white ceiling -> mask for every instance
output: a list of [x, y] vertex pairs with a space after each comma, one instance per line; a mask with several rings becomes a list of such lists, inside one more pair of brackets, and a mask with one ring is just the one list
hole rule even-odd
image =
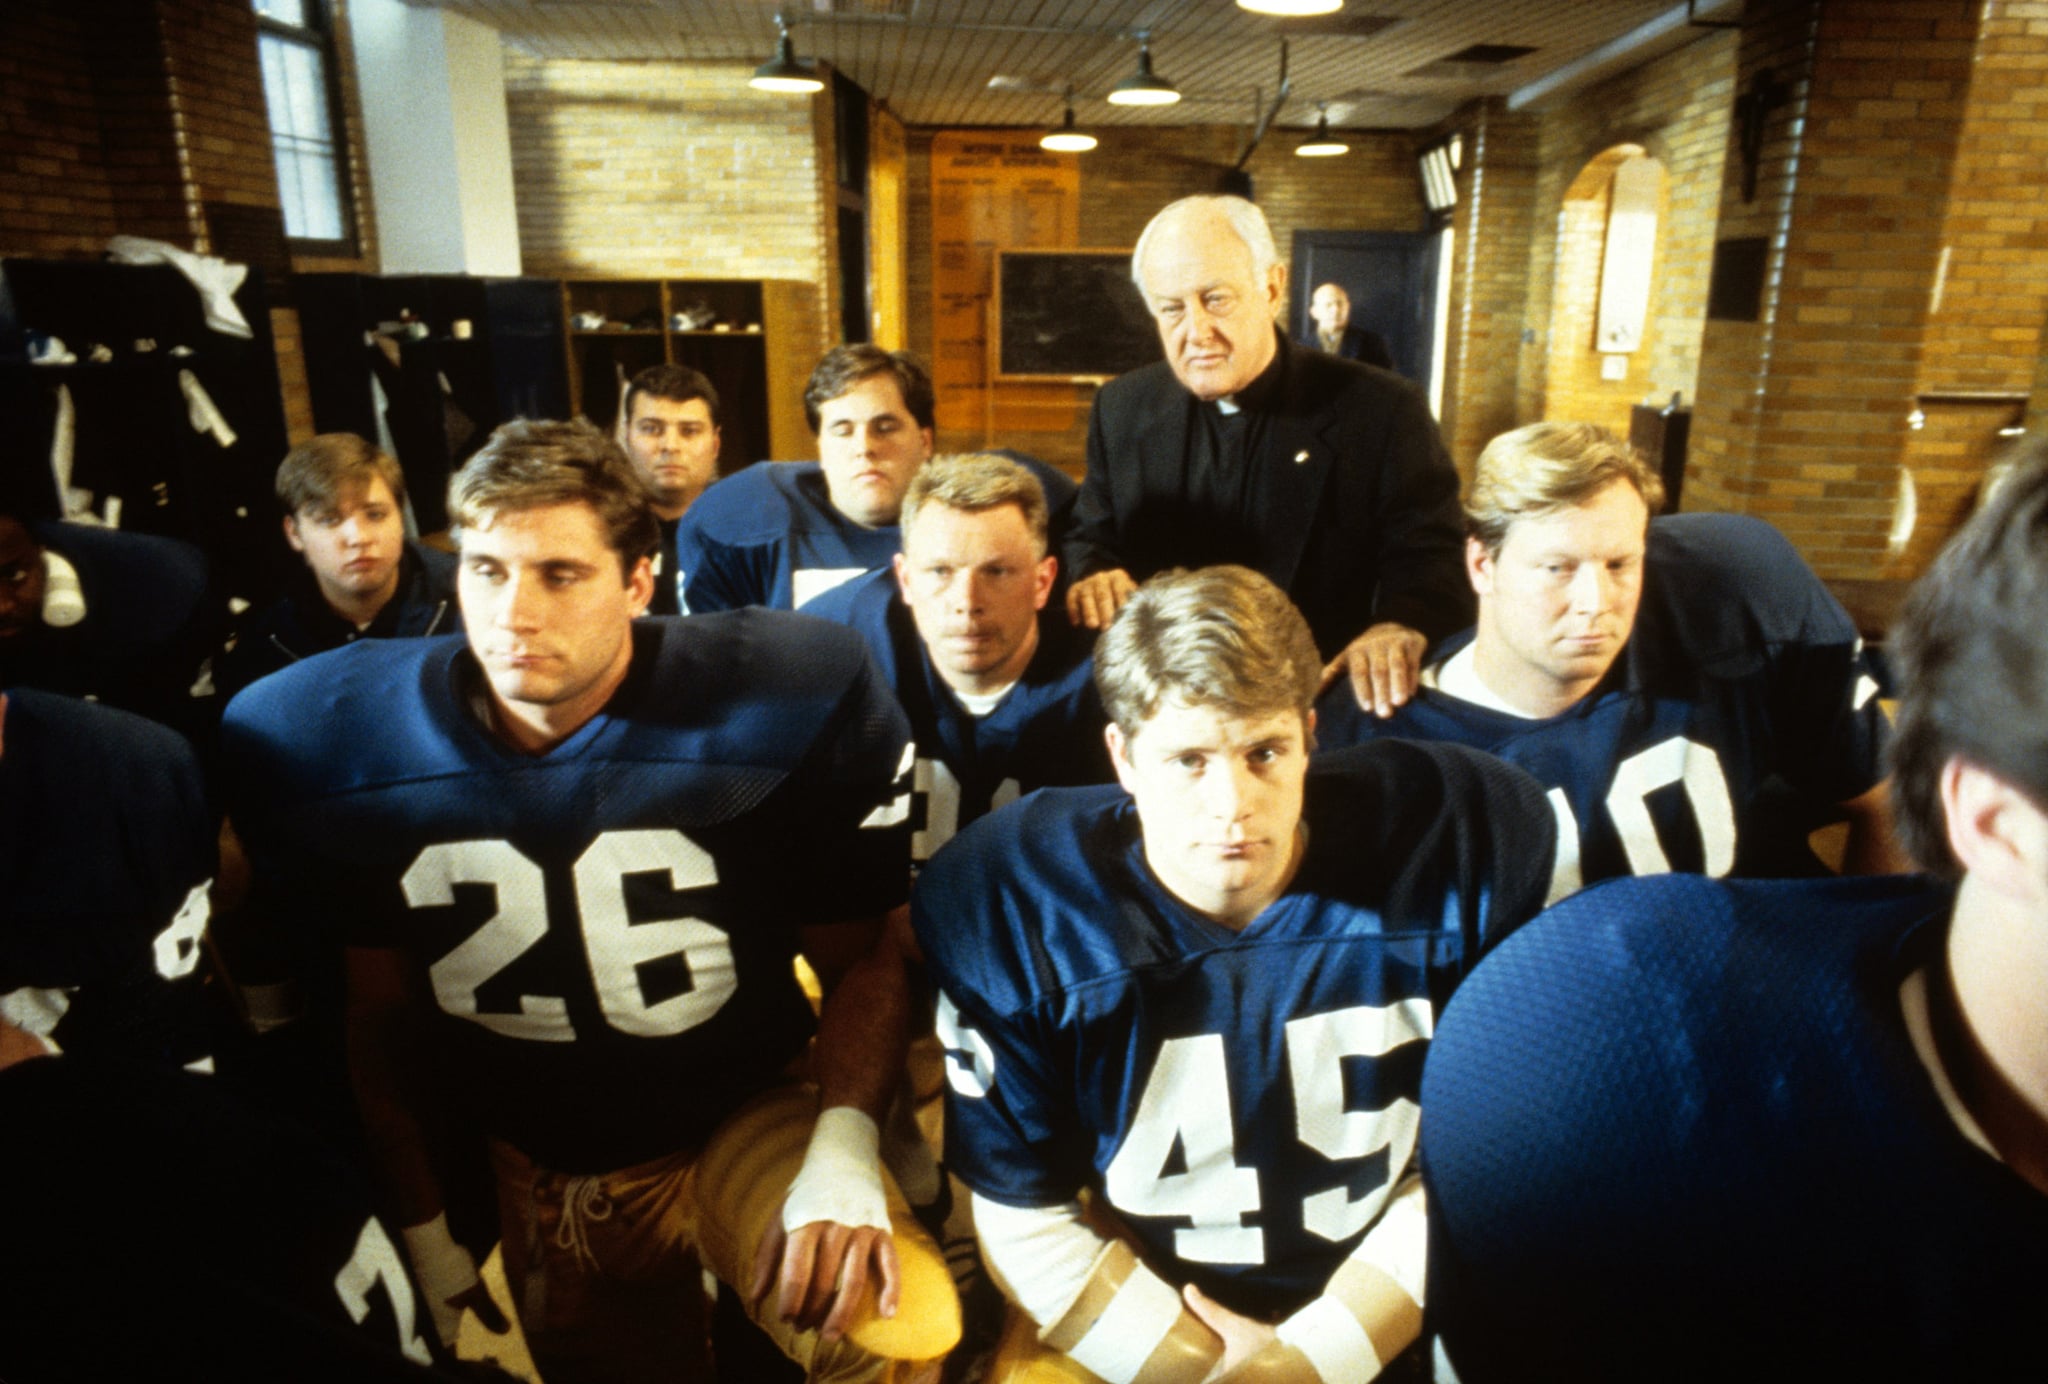
[[[1279, 93], [1282, 37], [1287, 39], [1289, 96], [1277, 124], [1311, 126], [1322, 100], [1335, 127], [1409, 128], [1431, 124], [1474, 96], [1499, 95], [1536, 106], [1700, 37], [1689, 21], [1733, 22], [1740, 0], [1672, 0], [1346, 0], [1341, 13], [1316, 19], [1282, 20], [1247, 13], [1228, 0], [781, 0], [408, 0], [458, 12], [497, 29], [510, 46], [539, 58], [731, 61], [737, 81], [772, 52], [778, 8], [790, 19], [799, 58], [824, 57], [911, 126], [1010, 126], [1049, 123], [1060, 114], [1058, 90], [1071, 82], [1081, 124], [1253, 124]], [[1184, 100], [1165, 108], [1118, 107], [1101, 98], [1135, 68], [1139, 30], [1150, 31], [1155, 72], [1180, 87]], [[1536, 51], [1501, 64], [1446, 63], [1444, 59], [1478, 44], [1526, 46]], [[1001, 74], [1036, 90], [990, 91], [989, 79]]]

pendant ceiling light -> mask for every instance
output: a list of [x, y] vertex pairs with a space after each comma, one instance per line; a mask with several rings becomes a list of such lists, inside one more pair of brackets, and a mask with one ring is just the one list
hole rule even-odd
[[1237, 0], [1238, 7], [1250, 12], [1281, 17], [1303, 17], [1330, 14], [1343, 9], [1343, 0]]
[[1040, 141], [1041, 147], [1052, 152], [1085, 152], [1097, 148], [1098, 141], [1096, 137], [1077, 128], [1072, 101], [1072, 87], [1068, 86], [1064, 95], [1064, 119], [1062, 124], [1044, 134]]
[[755, 89], [774, 92], [804, 94], [814, 93], [823, 89], [824, 83], [812, 64], [798, 61], [794, 56], [791, 37], [784, 16], [778, 12], [775, 18], [779, 35], [774, 57], [754, 70], [748, 84]]
[[1117, 84], [1106, 96], [1111, 104], [1146, 106], [1170, 105], [1179, 101], [1182, 95], [1172, 83], [1156, 76], [1152, 71], [1148, 32], [1140, 32], [1137, 36], [1140, 46], [1137, 72]]
[[1333, 157], [1348, 153], [1348, 144], [1331, 136], [1329, 131], [1325, 103], [1318, 102], [1319, 119], [1315, 131], [1311, 138], [1296, 147], [1295, 154], [1300, 157]]

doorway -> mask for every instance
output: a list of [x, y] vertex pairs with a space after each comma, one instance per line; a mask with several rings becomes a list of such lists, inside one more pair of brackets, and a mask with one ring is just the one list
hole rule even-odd
[[1315, 287], [1328, 281], [1340, 285], [1351, 299], [1351, 324], [1376, 332], [1387, 341], [1396, 371], [1426, 391], [1430, 389], [1433, 373], [1433, 346], [1439, 236], [1424, 232], [1296, 231], [1293, 236], [1289, 310], [1293, 336], [1298, 340], [1313, 335], [1307, 305]]

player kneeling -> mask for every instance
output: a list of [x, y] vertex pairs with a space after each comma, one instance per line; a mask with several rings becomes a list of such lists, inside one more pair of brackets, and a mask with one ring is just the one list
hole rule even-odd
[[[1319, 656], [1304, 620], [1273, 583], [1241, 567], [1161, 574], [1138, 592], [1097, 647], [1097, 670], [1120, 787], [1045, 790], [972, 825], [930, 863], [913, 897], [913, 925], [940, 995], [940, 1032], [950, 1051], [946, 1158], [970, 1189], [987, 1262], [1051, 1347], [1108, 1381], [1200, 1381], [1220, 1366], [1235, 1379], [1354, 1381], [1368, 1379], [1419, 1335], [1426, 1231], [1415, 1153], [1421, 1063], [1440, 1005], [1485, 947], [1540, 908], [1551, 877], [1555, 822], [1533, 780], [1463, 747], [1376, 744], [1308, 764]], [[1107, 1215], [1083, 1217], [1082, 1191]]]

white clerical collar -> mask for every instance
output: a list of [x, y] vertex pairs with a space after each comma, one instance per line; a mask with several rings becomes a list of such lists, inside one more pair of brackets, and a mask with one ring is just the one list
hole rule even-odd
[[1235, 400], [1235, 395], [1228, 395], [1217, 398], [1214, 402], [1220, 413], [1226, 416], [1234, 415], [1241, 412], [1242, 408]]

